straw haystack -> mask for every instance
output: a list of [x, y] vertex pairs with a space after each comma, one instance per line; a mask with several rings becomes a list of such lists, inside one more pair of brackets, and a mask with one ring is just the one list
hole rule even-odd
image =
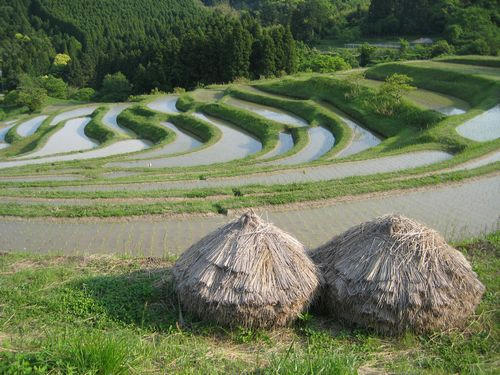
[[253, 212], [249, 212], [237, 220], [230, 223], [210, 234], [188, 249], [180, 258], [174, 267], [173, 272], [179, 297], [184, 309], [205, 319], [214, 321], [220, 324], [233, 326], [260, 327], [283, 326], [294, 320], [309, 304], [315, 295], [319, 285], [319, 275], [315, 266], [308, 257], [303, 246], [296, 239], [269, 223], [265, 222]]
[[386, 333], [397, 334], [409, 329], [418, 332], [440, 330], [461, 326], [469, 315], [473, 314], [485, 290], [468, 262], [461, 253], [447, 244], [441, 235], [417, 222], [401, 216], [384, 216], [354, 227], [312, 252], [311, 256], [322, 272], [325, 280], [322, 296], [323, 308], [345, 321]]

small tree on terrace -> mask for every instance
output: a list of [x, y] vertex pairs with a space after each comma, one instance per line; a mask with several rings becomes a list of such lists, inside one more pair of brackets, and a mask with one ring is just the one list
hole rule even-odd
[[393, 114], [400, 103], [404, 95], [415, 88], [411, 84], [413, 80], [409, 77], [407, 75], [395, 73], [387, 78], [383, 84], [380, 87], [372, 103], [377, 113], [389, 116]]

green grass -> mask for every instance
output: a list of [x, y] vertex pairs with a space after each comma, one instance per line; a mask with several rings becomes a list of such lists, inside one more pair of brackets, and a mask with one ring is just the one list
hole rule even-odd
[[139, 138], [148, 140], [157, 145], [162, 144], [166, 144], [174, 140], [175, 136], [175, 132], [169, 131], [166, 127], [162, 127], [159, 123], [161, 116], [155, 112], [143, 106], [139, 105], [126, 109], [117, 116], [117, 121], [120, 125], [133, 131]]
[[109, 110], [109, 107], [100, 107], [93, 113], [91, 117], [91, 121], [85, 126], [84, 131], [86, 136], [99, 142], [101, 147], [117, 140], [124, 137], [117, 133], [102, 123], [102, 119]]
[[184, 314], [180, 325], [178, 304], [170, 274], [171, 260], [148, 258], [133, 259], [101, 256], [79, 257], [44, 256], [29, 254], [3, 254], [0, 258], [0, 296], [2, 303], [0, 314], [0, 373], [13, 374], [140, 374], [144, 373], [157, 374], [171, 373], [192, 374], [252, 373], [267, 374], [353, 374], [372, 371], [415, 374], [456, 373], [465, 374], [496, 373], [499, 356], [499, 332], [498, 316], [500, 285], [498, 270], [500, 266], [500, 233], [496, 232], [484, 238], [466, 241], [456, 245], [470, 261], [487, 289], [482, 302], [465, 329], [427, 335], [406, 334], [400, 337], [386, 337], [367, 331], [345, 327], [328, 317], [309, 312], [289, 328], [270, 330], [227, 329], [202, 322], [194, 317]]
[[[35, 197], [56, 198], [85, 198], [110, 198], [125, 197], [129, 198], [150, 197], [177, 197], [190, 198], [182, 200], [146, 202], [134, 201], [124, 203], [92, 202], [86, 205], [73, 205], [70, 201], [60, 205], [42, 204], [0, 203], [0, 215], [23, 217], [117, 217], [186, 213], [219, 213], [237, 209], [262, 206], [272, 206], [328, 199], [394, 190], [402, 190], [463, 181], [469, 178], [486, 175], [499, 171], [500, 161], [477, 169], [403, 178], [400, 173], [392, 173], [369, 176], [351, 177], [339, 180], [264, 186], [258, 185], [242, 186], [237, 196], [231, 188], [217, 188], [188, 191], [118, 192], [35, 192], [31, 192]], [[223, 195], [212, 199], [211, 195]]]
[[467, 102], [474, 107], [480, 107], [484, 110], [496, 104], [500, 98], [500, 84], [486, 78], [474, 76], [454, 70], [442, 69], [430, 66], [428, 62], [418, 65], [400, 64], [391, 63], [387, 64], [382, 64], [367, 70], [366, 77], [381, 80], [394, 73], [405, 74], [413, 78], [413, 84], [419, 87], [457, 97]]
[[474, 65], [491, 67], [500, 68], [500, 57], [471, 55], [469, 56], [454, 56], [435, 59], [437, 61], [447, 62], [452, 63], [470, 65]]
[[251, 155], [254, 157], [264, 154], [272, 150], [277, 145], [279, 132], [283, 131], [287, 128], [280, 123], [271, 121], [249, 112], [233, 107], [227, 105], [223, 103], [209, 103], [203, 105], [200, 107], [201, 111], [209, 115], [222, 119], [231, 123], [251, 134], [261, 141], [262, 145], [262, 150], [257, 154]]

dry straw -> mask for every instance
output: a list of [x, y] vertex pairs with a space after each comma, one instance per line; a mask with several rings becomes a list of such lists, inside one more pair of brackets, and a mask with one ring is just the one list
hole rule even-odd
[[418, 332], [441, 330], [462, 326], [469, 315], [473, 314], [485, 290], [468, 262], [461, 253], [447, 244], [441, 235], [417, 222], [401, 216], [384, 216], [354, 227], [342, 234], [333, 238], [330, 242], [311, 252], [311, 256], [322, 272], [325, 280], [321, 301], [324, 307], [335, 316], [347, 322], [377, 330], [384, 333], [397, 334], [409, 329]]
[[310, 304], [319, 286], [319, 276], [316, 267], [308, 257], [304, 248], [296, 239], [271, 224], [264, 221], [253, 212], [245, 213], [240, 219], [230, 223], [210, 234], [191, 247], [180, 257], [173, 270], [177, 291], [184, 309], [201, 317], [224, 325], [252, 327], [266, 327], [283, 326], [293, 321]]

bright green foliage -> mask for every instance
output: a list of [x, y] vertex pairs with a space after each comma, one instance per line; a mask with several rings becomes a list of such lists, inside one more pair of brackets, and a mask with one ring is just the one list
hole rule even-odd
[[362, 68], [372, 63], [372, 60], [374, 55], [376, 51], [376, 48], [366, 43], [359, 48], [359, 64]]
[[68, 92], [68, 85], [61, 78], [57, 78], [51, 75], [43, 76], [37, 80], [38, 85], [47, 91], [48, 96], [61, 99], [66, 99]]
[[21, 75], [19, 79], [19, 84], [17, 89], [12, 91], [6, 96], [5, 100], [6, 104], [24, 107], [24, 106], [28, 108], [30, 112], [33, 112], [41, 109], [44, 103], [47, 98], [47, 91], [43, 88], [39, 87], [33, 79], [27, 75]]
[[451, 54], [454, 52], [454, 48], [445, 40], [440, 40], [433, 44], [431, 48], [431, 56], [434, 57]]
[[71, 60], [71, 58], [69, 55], [65, 54], [56, 54], [56, 55], [54, 58], [53, 65], [57, 68], [66, 67]]
[[94, 98], [95, 94], [95, 90], [91, 88], [81, 88], [76, 91], [71, 97], [71, 99], [82, 101], [90, 101]]
[[400, 103], [404, 95], [411, 90], [415, 88], [409, 84], [413, 81], [411, 78], [403, 74], [398, 74], [396, 73], [386, 78], [385, 82], [380, 86], [374, 99], [371, 103], [377, 113], [389, 116], [393, 115]]
[[102, 86], [100, 93], [101, 100], [106, 101], [115, 102], [124, 101], [128, 98], [131, 93], [132, 88], [129, 82], [123, 73], [118, 72], [114, 74], [110, 74], [106, 75], [103, 81]]
[[298, 67], [299, 71], [308, 72], [324, 73], [350, 69], [351, 67], [343, 58], [337, 55], [322, 53], [314, 49], [311, 49], [304, 45], [300, 49], [299, 62]]

